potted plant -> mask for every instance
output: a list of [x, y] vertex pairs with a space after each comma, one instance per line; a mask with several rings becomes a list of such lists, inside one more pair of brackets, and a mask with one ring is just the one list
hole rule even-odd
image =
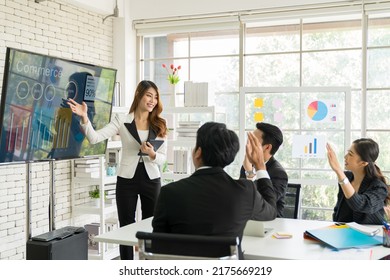
[[89, 192], [89, 197], [93, 199], [94, 199], [94, 200], [97, 206], [98, 204], [99, 206], [100, 200], [99, 201], [100, 196], [100, 192], [99, 188], [96, 188], [90, 191]]

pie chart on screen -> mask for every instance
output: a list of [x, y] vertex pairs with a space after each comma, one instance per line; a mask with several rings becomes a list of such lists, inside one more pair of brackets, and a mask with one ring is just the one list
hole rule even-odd
[[307, 113], [310, 119], [314, 121], [322, 121], [326, 117], [328, 113], [328, 109], [326, 104], [324, 102], [320, 101], [314, 101], [309, 104], [307, 109]]

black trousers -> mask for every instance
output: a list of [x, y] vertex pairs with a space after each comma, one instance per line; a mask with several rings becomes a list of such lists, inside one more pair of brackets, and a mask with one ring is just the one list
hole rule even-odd
[[[145, 168], [144, 163], [140, 162], [132, 179], [128, 179], [117, 176], [116, 193], [117, 210], [120, 227], [122, 227], [135, 222], [135, 214], [137, 206], [138, 197], [139, 195], [141, 201], [142, 219], [148, 218], [154, 215], [154, 210], [161, 186], [161, 178], [150, 180]], [[130, 260], [134, 258], [133, 251], [133, 247], [131, 246], [120, 245], [120, 254], [121, 260]]]

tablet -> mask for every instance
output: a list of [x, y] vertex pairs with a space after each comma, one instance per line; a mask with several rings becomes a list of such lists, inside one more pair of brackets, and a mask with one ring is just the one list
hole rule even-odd
[[[164, 140], [150, 139], [148, 141], [153, 147], [154, 151], [157, 151], [161, 146], [164, 142]], [[146, 156], [149, 155], [145, 153], [141, 153], [141, 151], [139, 151], [138, 155]]]

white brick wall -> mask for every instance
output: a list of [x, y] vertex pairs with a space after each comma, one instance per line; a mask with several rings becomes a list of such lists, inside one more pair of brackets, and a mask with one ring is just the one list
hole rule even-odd
[[[0, 0], [0, 92], [1, 90], [6, 46], [59, 57], [103, 66], [112, 67], [112, 55], [113, 28], [111, 20], [102, 21], [103, 16], [67, 5], [54, 0], [43, 2], [39, 4], [32, 0]], [[0, 165], [0, 259], [25, 259], [26, 231], [26, 164]], [[31, 180], [32, 188], [32, 211], [31, 228], [33, 236], [48, 231], [49, 227], [48, 211], [49, 203], [50, 167], [48, 163], [33, 163]], [[73, 223], [79, 225], [91, 222], [90, 217], [79, 217], [71, 222], [70, 183], [70, 164], [69, 160], [55, 162], [55, 182], [56, 196], [55, 206], [56, 214], [55, 223], [57, 228]], [[88, 190], [91, 187], [78, 189], [77, 199], [87, 200]]]

